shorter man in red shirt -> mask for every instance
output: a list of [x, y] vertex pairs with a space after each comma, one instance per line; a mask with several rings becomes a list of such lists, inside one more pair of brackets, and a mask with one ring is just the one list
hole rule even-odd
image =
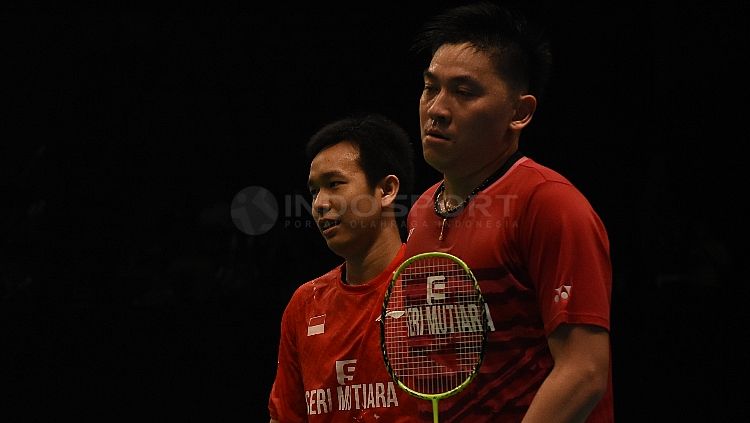
[[379, 319], [385, 293], [392, 273], [404, 258], [404, 246], [399, 226], [398, 205], [399, 194], [409, 190], [413, 180], [413, 153], [408, 135], [396, 124], [379, 114], [339, 120], [320, 129], [308, 142], [307, 151], [311, 161], [308, 183], [312, 199], [312, 214], [329, 248], [346, 261], [329, 272], [300, 286], [289, 301], [282, 318], [277, 372], [269, 400], [270, 422], [415, 422], [417, 399], [409, 396], [393, 382], [385, 366], [381, 352]]

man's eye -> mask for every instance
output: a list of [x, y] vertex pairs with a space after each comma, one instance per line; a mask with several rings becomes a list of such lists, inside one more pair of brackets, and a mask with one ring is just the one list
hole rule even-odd
[[468, 90], [464, 89], [460, 89], [456, 90], [457, 95], [461, 96], [462, 97], [472, 97], [475, 95], [473, 91]]

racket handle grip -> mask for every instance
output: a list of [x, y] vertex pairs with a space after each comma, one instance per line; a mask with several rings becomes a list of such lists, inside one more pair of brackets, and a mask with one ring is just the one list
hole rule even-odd
[[438, 423], [438, 414], [439, 416], [438, 407], [438, 399], [436, 398], [432, 398], [431, 401], [432, 401], [433, 415], [433, 421], [434, 423]]

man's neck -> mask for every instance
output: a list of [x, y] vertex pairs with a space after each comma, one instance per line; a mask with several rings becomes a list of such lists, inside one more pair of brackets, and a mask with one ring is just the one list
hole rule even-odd
[[356, 257], [349, 257], [346, 261], [346, 283], [350, 285], [359, 285], [373, 279], [383, 272], [392, 261], [398, 252], [402, 245], [401, 235], [394, 223], [393, 229], [389, 228], [384, 230], [375, 242], [363, 254]]
[[459, 204], [472, 193], [475, 189], [481, 185], [501, 167], [517, 150], [517, 148], [513, 148], [506, 151], [490, 162], [478, 169], [469, 173], [460, 174], [444, 173], [444, 180], [445, 188], [443, 196], [449, 209]]

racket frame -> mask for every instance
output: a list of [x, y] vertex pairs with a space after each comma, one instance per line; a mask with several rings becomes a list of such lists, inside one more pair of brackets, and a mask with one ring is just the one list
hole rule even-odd
[[[457, 256], [443, 252], [434, 251], [417, 254], [406, 259], [392, 274], [384, 299], [380, 319], [381, 351], [387, 370], [396, 384], [407, 393], [418, 398], [432, 401], [434, 421], [437, 422], [438, 409], [437, 405], [438, 401], [452, 396], [464, 390], [474, 379], [478, 373], [483, 360], [487, 342], [487, 337], [489, 329], [486, 305], [476, 278], [467, 264]], [[405, 385], [391, 367], [386, 346], [385, 327], [389, 301], [395, 284], [405, 269], [413, 262], [430, 258], [445, 258], [453, 261], [461, 267], [471, 278], [481, 304], [480, 309], [483, 315], [482, 322], [483, 330], [481, 334], [482, 342], [479, 359], [469, 375], [461, 384], [445, 392], [437, 394], [427, 394], [416, 391]]]

